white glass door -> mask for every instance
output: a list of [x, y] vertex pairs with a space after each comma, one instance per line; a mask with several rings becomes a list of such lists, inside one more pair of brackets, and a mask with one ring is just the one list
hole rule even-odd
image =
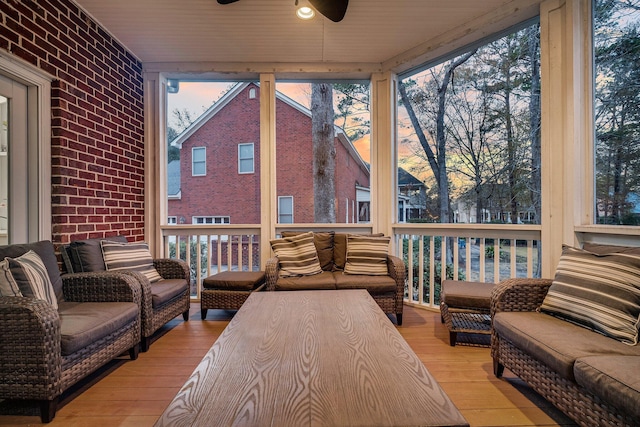
[[28, 117], [27, 104], [27, 87], [20, 83], [0, 75], [0, 244], [27, 242], [29, 238], [28, 215], [28, 195], [29, 177], [28, 173], [27, 124]]

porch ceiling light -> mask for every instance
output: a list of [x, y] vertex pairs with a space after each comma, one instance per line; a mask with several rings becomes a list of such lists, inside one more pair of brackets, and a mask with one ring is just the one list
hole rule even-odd
[[295, 1], [296, 9], [296, 16], [301, 19], [306, 20], [312, 19], [315, 15], [315, 12], [311, 7], [302, 5], [298, 5], [299, 1], [297, 0]]

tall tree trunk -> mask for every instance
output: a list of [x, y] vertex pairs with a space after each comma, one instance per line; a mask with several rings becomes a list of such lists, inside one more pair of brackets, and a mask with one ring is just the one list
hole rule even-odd
[[314, 220], [318, 223], [336, 223], [335, 197], [335, 172], [336, 152], [334, 132], [333, 90], [331, 84], [319, 83], [313, 83], [312, 88], [311, 106], [312, 114], [313, 169], [314, 207]]

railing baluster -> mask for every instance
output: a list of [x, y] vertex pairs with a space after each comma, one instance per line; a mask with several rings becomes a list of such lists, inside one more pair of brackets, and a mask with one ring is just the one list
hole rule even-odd
[[494, 243], [494, 251], [493, 274], [493, 282], [497, 284], [500, 280], [500, 265], [501, 261], [500, 256], [501, 243], [501, 239], [493, 239]]

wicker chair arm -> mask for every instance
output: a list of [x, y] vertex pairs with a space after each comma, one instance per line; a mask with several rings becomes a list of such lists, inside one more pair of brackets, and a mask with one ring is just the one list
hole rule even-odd
[[265, 291], [274, 291], [279, 273], [279, 261], [277, 257], [272, 257], [266, 261], [265, 270], [265, 278], [266, 286]]
[[396, 283], [396, 289], [395, 302], [396, 308], [395, 310], [396, 314], [403, 312], [403, 304], [405, 289], [406, 268], [402, 259], [396, 256], [388, 255], [387, 259], [387, 263], [389, 276], [393, 278]]
[[185, 279], [190, 284], [190, 269], [188, 264], [183, 260], [171, 258], [153, 259], [154, 267], [164, 279]]
[[505, 311], [536, 311], [543, 301], [552, 282], [552, 279], [520, 278], [505, 279], [493, 287], [491, 295], [491, 312], [492, 318], [495, 313]]
[[[61, 392], [61, 381], [62, 363], [60, 347], [60, 319], [57, 311], [48, 302], [28, 297], [0, 297], [0, 326], [2, 333], [0, 340], [0, 378], [2, 378], [0, 389], [5, 397], [37, 399], [50, 399], [57, 395]], [[34, 388], [34, 377], [39, 384]]]
[[126, 273], [111, 271], [106, 272], [91, 272], [66, 274], [62, 275], [64, 296], [66, 300], [77, 302], [134, 302], [140, 306], [141, 302], [141, 291], [140, 286], [135, 278]]

